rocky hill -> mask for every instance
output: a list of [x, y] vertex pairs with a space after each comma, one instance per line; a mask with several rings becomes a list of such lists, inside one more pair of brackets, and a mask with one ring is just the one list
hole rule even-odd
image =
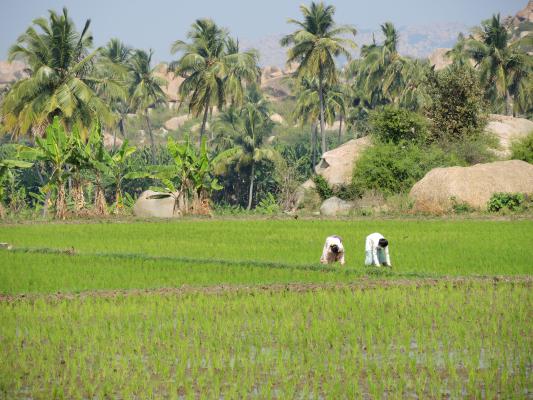
[[[529, 0], [525, 8], [517, 13], [515, 16], [511, 16], [504, 18], [503, 22], [508, 28], [511, 33], [511, 41], [515, 41], [523, 38], [529, 35], [533, 35], [533, 0]], [[438, 70], [444, 68], [451, 63], [451, 60], [446, 57], [446, 52], [453, 47], [454, 40], [450, 46], [434, 49], [432, 53], [429, 56], [430, 63]], [[523, 45], [523, 49], [531, 55], [533, 55], [533, 46], [530, 44]]]
[[27, 76], [25, 69], [26, 67], [24, 63], [19, 61], [8, 62], [6, 61], [0, 61], [0, 90], [4, 88], [11, 83], [15, 82], [17, 80]]

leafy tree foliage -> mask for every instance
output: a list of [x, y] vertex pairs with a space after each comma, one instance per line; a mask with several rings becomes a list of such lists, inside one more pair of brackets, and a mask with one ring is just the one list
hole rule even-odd
[[456, 142], [472, 136], [480, 135], [486, 123], [486, 110], [483, 98], [483, 91], [480, 86], [475, 71], [468, 65], [454, 64], [448, 68], [438, 72], [433, 71], [429, 76], [427, 82], [427, 88], [431, 102], [426, 108], [426, 115], [432, 120], [431, 139], [443, 142]]
[[374, 134], [380, 141], [385, 142], [391, 141], [397, 143], [404, 141], [409, 141], [423, 144], [427, 139], [427, 122], [418, 114], [401, 108], [397, 108], [390, 106], [386, 106], [381, 110], [373, 112], [370, 118]]

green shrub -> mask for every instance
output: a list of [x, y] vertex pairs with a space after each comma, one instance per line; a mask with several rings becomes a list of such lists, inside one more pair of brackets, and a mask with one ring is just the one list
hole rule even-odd
[[452, 159], [441, 149], [435, 146], [422, 147], [412, 143], [402, 142], [398, 144], [377, 142], [374, 146], [368, 148], [356, 162], [352, 183], [358, 191], [363, 192], [367, 190], [377, 190], [387, 195], [406, 192], [432, 168], [452, 165]]
[[391, 106], [387, 106], [382, 109], [371, 113], [370, 117], [370, 121], [374, 134], [380, 141], [385, 142], [391, 141], [397, 144], [402, 141], [415, 141], [421, 143], [425, 142], [427, 138], [427, 125], [425, 119], [418, 114], [401, 108], [396, 108]]
[[272, 193], [267, 193], [265, 197], [256, 205], [255, 211], [260, 214], [270, 215], [280, 213], [280, 207], [275, 197]]
[[480, 133], [480, 134], [465, 138], [461, 141], [442, 144], [441, 147], [455, 160], [455, 164], [465, 166], [481, 163], [486, 163], [494, 161], [496, 158], [495, 154], [491, 149], [498, 148], [498, 141], [494, 136], [484, 133]]
[[533, 131], [525, 137], [513, 142], [511, 148], [512, 154], [511, 158], [514, 159], [521, 160], [525, 161], [529, 163], [533, 163]]
[[526, 198], [524, 194], [520, 193], [511, 193], [499, 192], [493, 194], [488, 202], [487, 206], [488, 212], [498, 212], [504, 209], [512, 211], [518, 211], [525, 202]]
[[329, 198], [333, 196], [333, 191], [326, 180], [322, 176], [318, 175], [314, 175], [312, 179], [316, 186], [316, 189], [320, 197], [324, 200]]
[[457, 214], [469, 213], [475, 210], [467, 203], [465, 202], [459, 202], [455, 196], [453, 196], [450, 198], [452, 205], [452, 211]]

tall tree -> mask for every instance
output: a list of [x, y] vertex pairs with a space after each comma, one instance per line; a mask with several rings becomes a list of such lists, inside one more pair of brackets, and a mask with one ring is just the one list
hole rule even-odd
[[[317, 78], [310, 78], [304, 77], [296, 87], [296, 104], [293, 114], [294, 118], [302, 124], [308, 123], [312, 124], [311, 148], [312, 154], [312, 169], [316, 163], [315, 152], [315, 129], [319, 122], [320, 112], [319, 84]], [[324, 114], [325, 122], [330, 125], [334, 123], [337, 117], [346, 114], [345, 94], [342, 89], [340, 84], [336, 84], [331, 87], [325, 85]]]
[[[111, 72], [118, 80], [122, 82], [126, 91], [131, 87], [130, 60], [133, 52], [131, 48], [116, 38], [112, 38], [100, 52], [100, 60], [104, 70], [107, 73]], [[127, 102], [128, 93], [126, 92], [125, 95], [120, 94], [109, 99], [109, 103], [112, 110], [116, 115], [117, 120], [117, 124], [112, 127], [113, 133], [113, 149], [116, 149], [116, 133], [118, 129], [125, 140], [125, 132], [124, 123], [126, 115], [128, 112], [128, 100]]]
[[354, 62], [349, 69], [349, 73], [356, 78], [356, 85], [367, 95], [367, 99], [373, 106], [397, 102], [400, 96], [400, 92], [405, 83], [404, 74], [404, 68], [407, 61], [398, 54], [398, 46], [399, 34], [392, 23], [387, 22], [381, 25], [381, 29], [385, 38], [383, 44], [379, 45], [375, 43], [363, 47], [361, 54], [363, 60]]
[[330, 5], [326, 6], [322, 2], [318, 3], [312, 2], [310, 7], [302, 5], [300, 9], [304, 17], [302, 21], [291, 19], [287, 21], [298, 26], [296, 31], [282, 38], [281, 42], [282, 46], [293, 46], [288, 50], [287, 59], [287, 64], [298, 62], [299, 66], [296, 72], [298, 77], [309, 76], [318, 78], [318, 92], [320, 107], [320, 127], [322, 139], [322, 152], [327, 151], [325, 132], [325, 104], [324, 100], [325, 94], [325, 85], [331, 85], [337, 82], [337, 71], [335, 63], [335, 58], [342, 55], [350, 60], [351, 56], [349, 49], [357, 47], [352, 39], [348, 39], [342, 36], [348, 34], [355, 36], [357, 30], [351, 26], [339, 26], [335, 24], [333, 17], [336, 9]]
[[189, 44], [179, 39], [173, 43], [171, 49], [172, 53], [183, 53], [179, 60], [170, 65], [175, 68], [177, 74], [185, 78], [179, 89], [182, 100], [188, 100], [189, 112], [198, 116], [203, 113], [199, 142], [201, 143], [205, 131], [209, 109], [215, 105], [221, 110], [228, 99], [234, 104], [241, 104], [245, 84], [257, 80], [259, 73], [257, 65], [258, 57], [255, 51], [239, 52], [238, 44], [236, 40], [229, 38], [227, 30], [219, 27], [211, 19], [197, 19], [186, 36], [190, 39]]
[[496, 107], [498, 102], [504, 102], [507, 115], [512, 115], [514, 111], [514, 99], [520, 95], [520, 91], [527, 90], [525, 84], [531, 72], [532, 62], [530, 57], [520, 49], [519, 42], [510, 44], [510, 35], [506, 27], [500, 20], [500, 15], [496, 14], [490, 20], [482, 22], [481, 27], [475, 28], [466, 43], [467, 54], [473, 59], [480, 73], [481, 79], [485, 86], [490, 99]]
[[46, 126], [51, 122], [54, 116], [60, 116], [62, 122], [69, 126], [77, 124], [87, 132], [94, 118], [98, 118], [110, 123], [113, 119], [113, 114], [106, 103], [96, 95], [95, 89], [98, 85], [110, 94], [121, 90], [121, 85], [106, 77], [95, 74], [95, 66], [97, 51], [89, 52], [94, 38], [89, 32], [90, 20], [86, 21], [80, 34], [77, 30], [65, 7], [61, 15], [49, 10], [49, 18], [36, 18], [33, 23], [9, 50], [9, 60], [22, 59], [28, 66], [30, 76], [16, 82], [2, 102], [1, 113], [6, 131], [10, 132], [14, 136], [24, 135], [31, 132], [35, 136], [42, 135]]
[[140, 113], [144, 116], [151, 142], [152, 160], [154, 164], [156, 160], [155, 145], [149, 114], [149, 109], [158, 105], [166, 102], [166, 96], [161, 87], [166, 82], [161, 78], [155, 75], [155, 68], [151, 68], [151, 61], [153, 54], [152, 49], [148, 52], [141, 50], [136, 50], [130, 60], [131, 83], [130, 107], [138, 113]]
[[249, 179], [247, 210], [251, 209], [253, 198], [257, 164], [263, 160], [268, 160], [276, 162], [279, 158], [279, 153], [265, 142], [267, 135], [271, 133], [273, 127], [273, 123], [270, 119], [270, 112], [266, 101], [257, 88], [252, 87], [247, 94], [245, 103], [241, 110], [237, 121], [232, 121], [228, 129], [229, 132], [234, 132], [234, 147], [231, 148], [219, 154], [213, 161], [215, 168], [215, 172], [222, 173], [226, 172], [230, 166], [234, 166], [239, 171], [248, 171]]

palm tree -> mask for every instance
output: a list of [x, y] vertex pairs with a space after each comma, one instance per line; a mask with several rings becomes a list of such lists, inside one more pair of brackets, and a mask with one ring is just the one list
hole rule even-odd
[[467, 53], [466, 46], [466, 39], [463, 33], [459, 33], [457, 40], [453, 48], [446, 52], [446, 56], [454, 63], [461, 65], [466, 65], [469, 61], [469, 57]]
[[488, 21], [483, 22], [480, 28], [475, 29], [466, 43], [467, 54], [474, 60], [476, 66], [479, 70], [481, 79], [485, 83], [489, 97], [495, 105], [503, 99], [507, 115], [512, 115], [514, 111], [514, 98], [518, 97], [521, 90], [527, 90], [525, 83], [531, 71], [531, 58], [521, 50], [519, 42], [509, 43], [510, 35], [505, 26], [500, 20], [500, 15], [496, 14]]
[[246, 84], [254, 83], [258, 83], [261, 72], [258, 66], [259, 54], [256, 50], [248, 50], [240, 53], [239, 40], [229, 37], [226, 39], [226, 51], [225, 62], [228, 68], [224, 81], [224, 90], [226, 100], [232, 105], [238, 106], [242, 105], [245, 94]]
[[278, 161], [280, 157], [278, 152], [271, 147], [265, 144], [265, 138], [272, 131], [273, 123], [270, 119], [270, 113], [267, 102], [257, 88], [252, 87], [247, 94], [245, 104], [239, 114], [239, 119], [229, 126], [227, 130], [235, 132], [233, 138], [235, 146], [219, 154], [213, 161], [215, 168], [215, 172], [222, 174], [226, 172], [230, 166], [235, 166], [238, 172], [244, 170], [249, 171], [249, 182], [247, 210], [251, 209], [253, 199], [253, 195], [257, 163], [263, 160]]
[[[312, 169], [316, 163], [315, 150], [316, 128], [319, 122], [320, 112], [319, 83], [317, 77], [311, 78], [304, 77], [296, 88], [296, 104], [293, 113], [294, 118], [302, 125], [310, 122], [312, 126], [311, 148], [312, 154]], [[325, 85], [324, 114], [325, 122], [329, 125], [333, 124], [337, 117], [346, 114], [345, 94], [342, 89], [340, 83], [330, 87]], [[339, 142], [340, 140], [340, 129], [339, 131]]]
[[408, 61], [400, 56], [398, 52], [398, 45], [399, 35], [396, 29], [392, 23], [387, 22], [381, 25], [381, 30], [385, 37], [383, 44], [378, 46], [376, 43], [363, 47], [361, 54], [363, 59], [354, 63], [349, 69], [349, 73], [356, 78], [356, 84], [363, 92], [367, 94], [366, 98], [373, 107], [381, 104], [394, 103], [398, 102], [402, 88], [405, 86], [405, 68]]
[[[129, 64], [132, 53], [132, 49], [124, 44], [119, 39], [113, 38], [100, 50], [100, 60], [106, 70], [113, 72], [124, 85], [125, 89], [131, 86], [129, 70]], [[117, 127], [124, 139], [125, 137], [124, 121], [128, 110], [127, 96], [119, 96], [109, 99], [110, 107], [117, 117], [117, 125], [113, 127], [113, 149], [116, 149], [116, 133]]]
[[151, 61], [153, 54], [152, 49], [148, 53], [142, 50], [136, 50], [131, 58], [130, 63], [131, 81], [130, 108], [136, 112], [144, 115], [151, 142], [152, 162], [156, 163], [155, 144], [149, 114], [149, 108], [166, 102], [166, 96], [161, 87], [166, 82], [155, 75], [155, 68], [151, 68]]
[[355, 36], [356, 28], [349, 26], [336, 26], [333, 19], [335, 11], [334, 6], [326, 6], [322, 3], [311, 2], [311, 7], [299, 6], [304, 18], [303, 21], [289, 19], [289, 23], [296, 24], [299, 28], [294, 32], [281, 39], [281, 46], [293, 46], [288, 50], [287, 63], [300, 62], [296, 72], [298, 77], [309, 76], [318, 76], [318, 91], [320, 106], [320, 126], [322, 138], [322, 152], [327, 151], [324, 127], [325, 122], [324, 85], [333, 84], [337, 82], [337, 71], [335, 63], [335, 58], [342, 55], [348, 59], [352, 58], [349, 50], [356, 47], [354, 40], [344, 38], [340, 35], [350, 34]]
[[32, 25], [17, 39], [17, 43], [9, 49], [9, 60], [22, 59], [28, 66], [30, 76], [15, 83], [2, 102], [1, 112], [6, 130], [14, 136], [23, 135], [31, 131], [34, 136], [42, 135], [46, 126], [51, 122], [54, 116], [60, 116], [63, 123], [69, 126], [77, 124], [87, 132], [95, 117], [111, 123], [113, 115], [106, 103], [96, 95], [95, 89], [98, 85], [111, 93], [116, 92], [119, 86], [106, 76], [96, 76], [94, 67], [98, 50], [89, 53], [93, 39], [89, 32], [90, 20], [86, 21], [82, 30], [79, 34], [65, 7], [61, 15], [49, 10], [49, 19], [41, 18], [35, 19]]
[[178, 39], [173, 43], [171, 49], [172, 53], [184, 52], [179, 60], [170, 65], [175, 68], [177, 74], [185, 78], [179, 89], [182, 100], [189, 99], [189, 112], [199, 116], [203, 111], [203, 116], [199, 140], [201, 144], [205, 131], [209, 108], [216, 106], [221, 109], [229, 98], [232, 104], [241, 104], [245, 84], [257, 80], [259, 73], [257, 65], [258, 57], [254, 51], [239, 52], [238, 44], [236, 40], [229, 38], [227, 30], [219, 27], [211, 19], [198, 19], [193, 25], [187, 36], [190, 40], [190, 44]]

